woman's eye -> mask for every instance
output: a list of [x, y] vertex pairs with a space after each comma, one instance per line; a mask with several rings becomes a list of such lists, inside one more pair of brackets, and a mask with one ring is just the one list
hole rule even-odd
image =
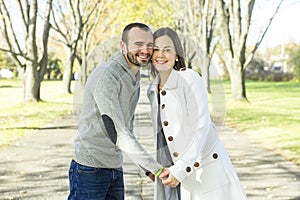
[[159, 51], [159, 49], [158, 48], [154, 48], [153, 51]]

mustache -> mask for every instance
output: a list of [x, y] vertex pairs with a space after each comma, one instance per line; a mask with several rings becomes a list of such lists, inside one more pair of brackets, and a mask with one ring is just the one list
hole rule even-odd
[[152, 57], [152, 54], [148, 53], [137, 53], [136, 55], [140, 56], [139, 55], [145, 56]]

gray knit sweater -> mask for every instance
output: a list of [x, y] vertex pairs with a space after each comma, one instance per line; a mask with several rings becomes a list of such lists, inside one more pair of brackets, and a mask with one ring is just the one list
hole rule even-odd
[[[137, 141], [133, 133], [133, 127], [134, 113], [139, 97], [139, 84], [140, 78], [139, 73], [136, 75], [131, 71], [124, 57], [121, 52], [117, 52], [110, 61], [102, 64], [95, 69], [88, 78], [85, 88], [83, 99], [83, 103], [78, 128], [78, 135], [74, 141], [74, 160], [82, 165], [100, 168], [121, 168], [123, 161], [123, 157], [122, 152], [124, 152], [137, 164], [153, 173], [157, 172], [161, 166], [143, 149]], [[115, 136], [106, 129], [102, 117], [103, 115], [108, 116], [113, 122], [117, 135]]]

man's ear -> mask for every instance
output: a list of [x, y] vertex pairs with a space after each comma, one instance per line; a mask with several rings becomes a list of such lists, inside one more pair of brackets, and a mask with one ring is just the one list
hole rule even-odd
[[120, 45], [122, 52], [126, 52], [126, 45], [124, 41], [120, 41]]

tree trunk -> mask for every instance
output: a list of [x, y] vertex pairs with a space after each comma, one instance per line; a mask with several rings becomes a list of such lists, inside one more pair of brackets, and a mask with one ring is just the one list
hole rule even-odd
[[210, 65], [208, 65], [207, 67], [206, 65], [207, 73], [207, 79], [206, 77], [207, 87], [206, 85], [207, 89], [207, 91], [210, 95], [212, 93], [210, 85], [210, 75], [209, 71], [210, 69]]
[[27, 102], [35, 102], [40, 101], [40, 82], [38, 78], [38, 73], [36, 69], [37, 69], [37, 63], [33, 63], [31, 62], [27, 64], [25, 65], [27, 65], [24, 76], [24, 81], [23, 83], [25, 84], [24, 89], [25, 89], [24, 94], [24, 101]]
[[65, 64], [63, 78], [63, 92], [64, 94], [71, 93], [71, 84], [73, 68], [74, 61], [76, 56], [75, 54], [75, 50], [71, 48], [68, 48], [67, 53], [67, 57], [68, 59]]
[[83, 53], [82, 51], [82, 60], [81, 64], [80, 71], [79, 79], [80, 83], [82, 86], [85, 85], [87, 78], [88, 74], [87, 73], [87, 58], [85, 50]]
[[[50, 24], [49, 22], [51, 9], [52, 9], [52, 0], [47, 0], [46, 8], [44, 11], [44, 16], [40, 16], [44, 22], [42, 41], [42, 49], [38, 45], [40, 40], [37, 39], [37, 30], [38, 0], [24, 1], [15, 1], [18, 8], [14, 8], [10, 13], [6, 6], [4, 1], [0, 0], [0, 24], [4, 24], [0, 28], [7, 45], [7, 49], [3, 48], [0, 48], [2, 50], [10, 53], [12, 59], [19, 69], [24, 69], [23, 78], [23, 86], [24, 92], [23, 97], [25, 102], [35, 101], [36, 102], [41, 100], [40, 93], [40, 86], [46, 69], [48, 56], [47, 49], [48, 40]], [[25, 44], [21, 44], [17, 38], [17, 33], [14, 28], [12, 19], [10, 16], [14, 15], [13, 12], [19, 12], [19, 20], [23, 28], [23, 36]], [[39, 56], [43, 57], [39, 60]]]
[[38, 67], [37, 59], [38, 55], [37, 54], [36, 38], [36, 34], [37, 12], [37, 1], [35, 0], [36, 1], [31, 1], [30, 8], [29, 19], [31, 23], [28, 26], [28, 34], [26, 39], [27, 53], [27, 54], [30, 59], [26, 61], [25, 79], [24, 83], [25, 83], [24, 89], [25, 87], [25, 102], [35, 101], [36, 102], [40, 100], [39, 91], [39, 77], [37, 69]]
[[220, 31], [222, 34], [222, 47], [223, 51], [221, 57], [224, 56], [224, 61], [228, 70], [231, 81], [231, 86], [232, 96], [234, 100], [247, 100], [245, 82], [244, 71], [246, 64], [246, 51], [245, 53], [246, 46], [246, 42], [253, 8], [255, 0], [242, 1], [238, 0], [233, 0], [227, 1], [223, 0], [218, 2], [219, 19], [221, 20]]
[[230, 76], [231, 84], [231, 88], [232, 98], [235, 100], [243, 100], [247, 99], [246, 95], [246, 91], [245, 82], [243, 74], [243, 67], [241, 63], [238, 60], [234, 59], [231, 62], [231, 67], [227, 67]]

